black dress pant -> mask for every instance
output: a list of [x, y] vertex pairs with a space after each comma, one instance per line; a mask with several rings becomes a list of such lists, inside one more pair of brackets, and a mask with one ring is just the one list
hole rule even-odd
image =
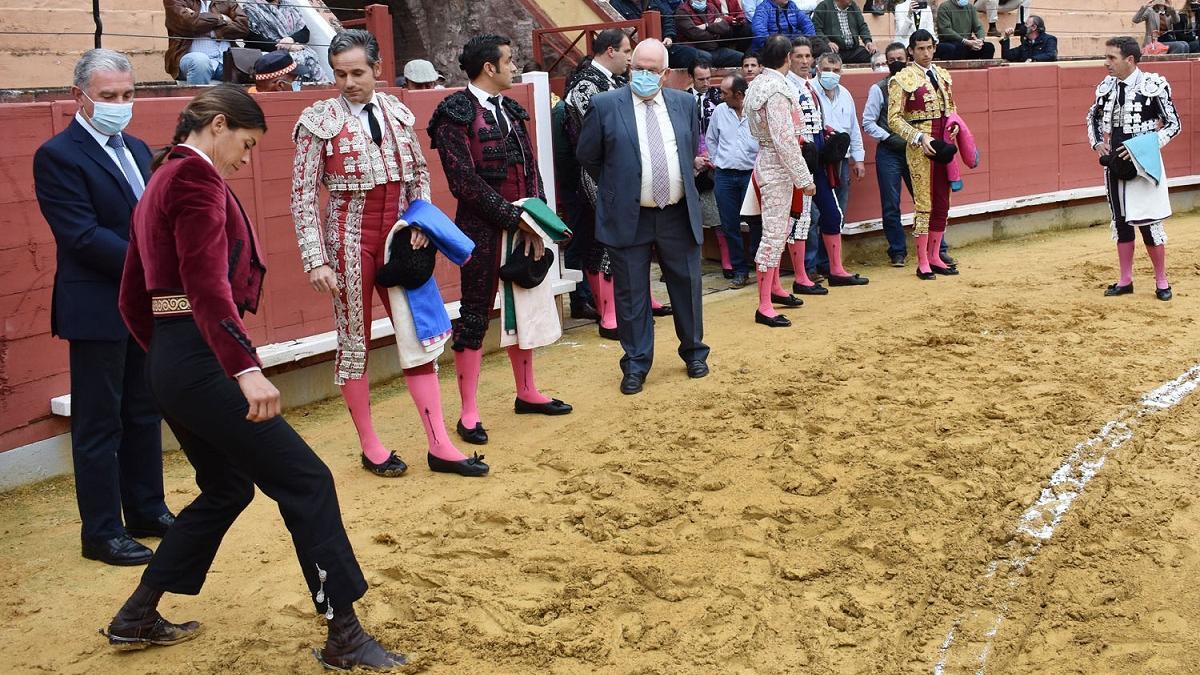
[[71, 376], [71, 437], [77, 501], [82, 525], [81, 536], [86, 541], [102, 541], [126, 534], [121, 512], [128, 523], [150, 524], [168, 511], [164, 501], [160, 416], [148, 389], [145, 369], [146, 355], [132, 338], [114, 341], [70, 340], [69, 357]]
[[948, 41], [944, 40], [936, 47], [935, 59], [942, 60], [984, 60], [994, 58], [995, 47], [993, 43], [985, 41], [980, 50], [973, 50], [969, 48], [962, 41]]
[[245, 419], [249, 407], [236, 382], [225, 374], [190, 317], [157, 320], [149, 354], [150, 385], [154, 396], [194, 469], [201, 494], [181, 511], [142, 576], [143, 583], [158, 591], [198, 595], [225, 533], [253, 498], [255, 485], [276, 503], [293, 540], [301, 568], [318, 612], [348, 607], [365, 593], [366, 584], [344, 529], [332, 476], [324, 463], [281, 416], [259, 424]]

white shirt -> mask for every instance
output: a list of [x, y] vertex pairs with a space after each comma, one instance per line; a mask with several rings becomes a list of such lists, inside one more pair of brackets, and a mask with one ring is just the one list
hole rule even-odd
[[135, 168], [134, 176], [130, 176], [124, 173], [120, 160], [117, 155], [117, 149], [108, 145], [110, 136], [102, 133], [95, 129], [83, 116], [81, 112], [77, 112], [75, 118], [79, 123], [95, 140], [113, 161], [119, 171], [124, 175], [131, 184], [135, 183], [143, 188], [145, 187], [145, 181], [137, 169], [138, 165], [128, 147], [124, 146], [121, 150], [131, 166]]
[[600, 63], [598, 61], [592, 60], [591, 65], [601, 72], [610, 82], [615, 84], [614, 74]]
[[858, 122], [856, 106], [852, 97], [843, 85], [838, 84], [836, 97], [832, 99], [822, 86], [815, 87], [822, 105], [825, 124], [837, 131], [849, 133], [850, 137], [850, 145], [847, 156], [857, 162], [865, 161], [865, 153], [861, 131]]
[[932, 11], [929, 6], [919, 11], [914, 19], [911, 9], [913, 5], [912, 0], [906, 0], [895, 5], [895, 41], [900, 43], [907, 44], [912, 33], [918, 28], [922, 28], [933, 34], [935, 45], [937, 41], [937, 32]]
[[[684, 198], [684, 189], [679, 160], [679, 152], [674, 131], [665, 102], [663, 94], [660, 90], [652, 100], [656, 103], [653, 107], [661, 134], [667, 164], [670, 189], [667, 205], [677, 203]], [[645, 120], [646, 102], [631, 93], [640, 150], [641, 170], [640, 202], [643, 207], [655, 208], [652, 185], [652, 164]]]
[[878, 86], [872, 85], [869, 90], [868, 98], [865, 104], [862, 119], [862, 127], [870, 136], [881, 142], [885, 140], [890, 136], [889, 132], [879, 126], [878, 122], [882, 116], [886, 122], [887, 111], [882, 109], [883, 95]]
[[[207, 55], [210, 59], [219, 60], [223, 57], [224, 52], [230, 48], [230, 41], [213, 39], [214, 32], [208, 32], [207, 37], [201, 36], [197, 36], [191, 40], [188, 52], [193, 53], [198, 52]], [[200, 0], [200, 4], [199, 13], [205, 13], [210, 11], [211, 0]]]
[[[371, 138], [368, 114], [365, 109], [367, 103], [354, 103], [346, 101], [351, 113], [358, 121], [362, 132], [367, 138]], [[382, 132], [385, 127], [385, 121], [379, 104], [377, 98], [377, 93], [373, 93], [369, 103], [374, 104], [373, 113]]]
[[[812, 82], [798, 75], [790, 71], [784, 77], [796, 90], [801, 96], [810, 98], [818, 110], [824, 121], [824, 100], [818, 96], [814, 95], [820, 87], [811, 83]], [[823, 120], [822, 125], [826, 124]]]
[[[502, 109], [499, 109], [487, 99], [492, 96], [478, 87], [469, 83], [467, 86], [467, 90], [478, 99], [483, 108], [492, 112], [497, 118], [497, 122], [499, 122], [499, 117], [503, 116], [510, 131], [512, 126], [511, 121], [507, 116]], [[500, 102], [504, 101], [502, 95], [496, 95], [500, 97]], [[599, 67], [599, 64], [593, 64]]]

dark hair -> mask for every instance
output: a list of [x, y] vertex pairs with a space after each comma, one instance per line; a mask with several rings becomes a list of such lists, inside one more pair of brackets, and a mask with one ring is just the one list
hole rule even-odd
[[1036, 24], [1039, 31], [1045, 31], [1045, 22], [1043, 18], [1037, 15], [1031, 15], [1027, 17], [1025, 22], [1027, 26], [1032, 22]]
[[820, 63], [828, 63], [832, 65], [842, 65], [843, 61], [837, 52], [825, 52], [817, 59], [818, 67]]
[[593, 55], [598, 56], [604, 53], [609, 49], [619, 50], [622, 44], [628, 37], [624, 30], [617, 28], [604, 29], [598, 33], [593, 41], [592, 50]]
[[782, 35], [777, 34], [769, 37], [760, 52], [760, 63], [764, 68], [773, 69], [777, 69], [783, 65], [789, 58], [792, 48], [792, 40]]
[[889, 52], [897, 50], [906, 50], [905, 44], [898, 42], [892, 42], [882, 51], [885, 55]]
[[732, 73], [726, 76], [730, 81], [730, 87], [733, 94], [745, 94], [748, 88], [748, 83], [744, 77], [736, 73]]
[[1106, 40], [1105, 47], [1117, 47], [1120, 51], [1122, 59], [1130, 57], [1133, 57], [1135, 63], [1140, 62], [1141, 54], [1141, 49], [1137, 41], [1133, 37], [1127, 36], [1117, 36]]
[[749, 50], [744, 53], [741, 60], [743, 65], [747, 59], [752, 59], [758, 60], [758, 52], [754, 50]]
[[506, 45], [511, 46], [511, 40], [506, 37], [492, 34], [472, 37], [464, 46], [458, 60], [460, 68], [465, 72], [469, 80], [474, 80], [482, 73], [484, 65], [488, 63], [498, 66], [502, 54], [500, 47]]
[[370, 32], [362, 29], [348, 29], [335, 34], [329, 43], [327, 56], [331, 67], [333, 57], [357, 48], [362, 49], [369, 65], [373, 66], [380, 62], [380, 51], [378, 41]]
[[911, 34], [909, 39], [908, 48], [911, 49], [915, 48], [917, 42], [934, 42], [934, 37], [927, 29], [918, 29]]
[[694, 59], [692, 63], [688, 66], [687, 71], [689, 76], [694, 78], [696, 68], [707, 68], [711, 70], [713, 66], [712, 60], [704, 56], [701, 56]]
[[831, 51], [828, 40], [820, 37], [814, 37], [810, 39], [812, 51], [814, 59], [818, 58], [825, 53]]
[[216, 116], [223, 115], [230, 129], [257, 129], [265, 132], [267, 128], [264, 113], [253, 97], [248, 94], [242, 87], [227, 83], [221, 83], [195, 96], [180, 113], [171, 145], [157, 153], [152, 164], [152, 171], [160, 166], [174, 146], [184, 142], [192, 132], [200, 130], [210, 125]]

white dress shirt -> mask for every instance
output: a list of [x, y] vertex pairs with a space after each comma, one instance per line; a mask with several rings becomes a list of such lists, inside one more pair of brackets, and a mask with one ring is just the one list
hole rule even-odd
[[882, 116], [886, 122], [887, 110], [882, 110], [883, 104], [883, 94], [878, 86], [872, 85], [869, 90], [868, 98], [865, 104], [862, 119], [862, 127], [870, 136], [881, 142], [887, 139], [891, 135], [888, 131], [880, 127], [878, 122]]
[[[670, 189], [668, 205], [677, 203], [684, 198], [684, 189], [679, 159], [679, 152], [674, 131], [663, 94], [660, 90], [652, 100], [657, 104], [653, 107], [661, 134], [667, 165]], [[653, 198], [652, 179], [653, 175], [650, 150], [645, 121], [646, 108], [645, 101], [631, 93], [640, 150], [641, 166], [641, 185], [640, 200], [641, 206], [653, 208], [657, 206]]]
[[937, 43], [937, 32], [932, 11], [929, 5], [919, 11], [914, 19], [912, 12], [913, 0], [907, 0], [896, 4], [894, 9], [895, 17], [895, 32], [894, 41], [907, 44], [912, 33], [918, 28], [925, 29], [933, 35], [935, 44]]
[[[191, 40], [189, 48], [189, 53], [202, 53], [206, 55], [214, 61], [220, 61], [223, 57], [224, 52], [230, 48], [230, 43], [226, 40], [216, 40], [212, 31], [203, 36], [197, 36]], [[199, 14], [210, 12], [210, 0], [200, 0]], [[225, 22], [224, 17], [220, 21]]]
[[[351, 113], [358, 121], [362, 132], [366, 138], [372, 138], [370, 130], [368, 114], [365, 109], [367, 103], [354, 103], [346, 101]], [[372, 110], [382, 133], [385, 128], [385, 122], [382, 111], [377, 99], [377, 93], [373, 93], [369, 103], [375, 104]]]
[[[499, 122], [499, 117], [503, 116], [511, 132], [512, 126], [511, 121], [504, 112], [502, 108], [499, 109], [487, 99], [492, 96], [469, 82], [466, 89], [478, 99], [483, 108], [492, 112], [497, 118], [497, 122]], [[503, 101], [503, 96], [498, 94], [501, 102]]]
[[823, 111], [825, 124], [836, 131], [850, 133], [850, 145], [847, 156], [857, 162], [865, 161], [865, 153], [861, 131], [858, 122], [856, 106], [852, 97], [843, 85], [839, 84], [836, 90], [836, 95], [832, 100], [823, 87], [816, 87]]
[[615, 84], [614, 74], [601, 64], [594, 60], [591, 63], [591, 65], [605, 75], [609, 82]]
[[[107, 145], [111, 136], [102, 133], [95, 129], [83, 116], [81, 112], [77, 112], [75, 118], [78, 122], [95, 140], [112, 160], [120, 172], [125, 175], [120, 161], [117, 155], [117, 149]], [[132, 184], [136, 184], [144, 188], [145, 182], [139, 171], [135, 171], [133, 176], [126, 175], [127, 180]], [[126, 144], [121, 150], [129, 161], [129, 165], [136, 169], [138, 164]]]

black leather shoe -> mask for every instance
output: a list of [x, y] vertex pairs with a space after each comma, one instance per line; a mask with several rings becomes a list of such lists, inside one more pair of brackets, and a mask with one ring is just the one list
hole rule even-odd
[[811, 269], [806, 271], [808, 278], [815, 283], [826, 279], [827, 275], [823, 273], [819, 272], [815, 269]]
[[956, 259], [948, 255], [941, 255], [940, 258], [943, 263], [948, 267], [955, 267], [957, 263]]
[[919, 268], [916, 271], [916, 276], [921, 280], [935, 280], [937, 275], [932, 271], [927, 273], [921, 272]]
[[[331, 625], [329, 637], [324, 648], [314, 651], [314, 655], [322, 666], [328, 670], [348, 671], [360, 668], [367, 670], [388, 671], [407, 664], [408, 660], [405, 655], [389, 651], [363, 630], [356, 617], [351, 616], [351, 624], [347, 626], [335, 627]], [[335, 616], [331, 623], [346, 621], [340, 617]]]
[[191, 621], [180, 624], [170, 623], [155, 611], [146, 620], [137, 624], [119, 623], [116, 618], [107, 628], [100, 629], [100, 634], [106, 637], [110, 645], [120, 650], [139, 650], [154, 646], [169, 646], [188, 641], [196, 637], [200, 633], [201, 624], [195, 621]]
[[724, 279], [730, 280], [734, 278], [735, 274], [734, 270], [730, 269], [724, 269], [723, 267], [722, 273]]
[[890, 256], [890, 263], [892, 267], [898, 267], [896, 268], [904, 267], [906, 263], [906, 256], [904, 255], [898, 254]]
[[379, 464], [372, 463], [365, 455], [360, 455], [363, 468], [376, 475], [383, 477], [397, 477], [403, 475], [408, 468], [405, 462], [393, 453], [390, 453], [388, 458]]
[[789, 319], [785, 316], [781, 315], [777, 315], [773, 317], [769, 317], [765, 315], [760, 311], [756, 311], [755, 318], [756, 323], [772, 327], [789, 327], [792, 325]]
[[136, 566], [148, 564], [153, 555], [153, 551], [125, 534], [108, 540], [82, 542], [82, 556], [87, 559], [99, 561], [113, 566]]
[[653, 316], [669, 316], [673, 315], [673, 308], [669, 303], [658, 308], [652, 309]]
[[851, 286], [866, 285], [869, 283], [869, 279], [858, 274], [854, 274], [846, 276], [829, 275], [829, 286]]
[[1164, 289], [1157, 289], [1156, 287], [1155, 295], [1158, 300], [1164, 301], [1168, 301], [1172, 299], [1173, 295], [1171, 287], [1168, 287]]
[[800, 295], [826, 295], [829, 293], [828, 289], [818, 283], [814, 283], [810, 285], [803, 285], [797, 282], [793, 282], [792, 289], [792, 293]]
[[935, 274], [949, 276], [958, 275], [960, 274], [956, 267], [941, 267], [936, 265], [930, 264], [931, 271]]
[[619, 340], [618, 329], [616, 328], [608, 328], [601, 326], [599, 328], [599, 333], [600, 337], [611, 340]]
[[803, 300], [792, 295], [783, 296], [772, 294], [771, 296], [771, 300], [773, 304], [791, 307], [798, 307], [803, 305]]
[[1114, 283], [1108, 286], [1104, 292], [1104, 296], [1115, 296], [1133, 293], [1134, 289], [1132, 281], [1130, 284], [1121, 286], [1117, 283]]
[[156, 519], [146, 522], [126, 522], [126, 529], [127, 533], [130, 537], [137, 538], [151, 538], [153, 537], [162, 538], [175, 520], [175, 516], [168, 511]]
[[736, 274], [730, 282], [730, 289], [740, 289], [746, 287], [749, 283], [748, 274]]
[[621, 394], [630, 395], [636, 394], [642, 391], [645, 378], [645, 374], [629, 373], [623, 376], [620, 386]]
[[477, 445], [486, 445], [488, 442], [488, 435], [481, 422], [477, 422], [474, 428], [469, 429], [463, 425], [461, 418], [456, 425], [457, 432], [461, 439], [469, 443]]
[[572, 406], [556, 398], [546, 403], [531, 403], [516, 397], [514, 407], [516, 414], [540, 414], [552, 416], [569, 414], [573, 410]]
[[573, 307], [570, 311], [570, 317], [574, 319], [584, 319], [594, 321], [598, 321], [600, 317], [595, 307], [589, 304], [578, 307]]
[[431, 454], [427, 454], [427, 460], [430, 470], [435, 472], [452, 473], [468, 477], [479, 477], [487, 475], [491, 468], [483, 461], [485, 456], [474, 453], [472, 457], [457, 461], [452, 461], [439, 458]]
[[697, 360], [695, 361], [691, 361], [686, 364], [686, 370], [689, 377], [694, 379], [703, 378], [709, 374], [709, 368], [705, 362]]

